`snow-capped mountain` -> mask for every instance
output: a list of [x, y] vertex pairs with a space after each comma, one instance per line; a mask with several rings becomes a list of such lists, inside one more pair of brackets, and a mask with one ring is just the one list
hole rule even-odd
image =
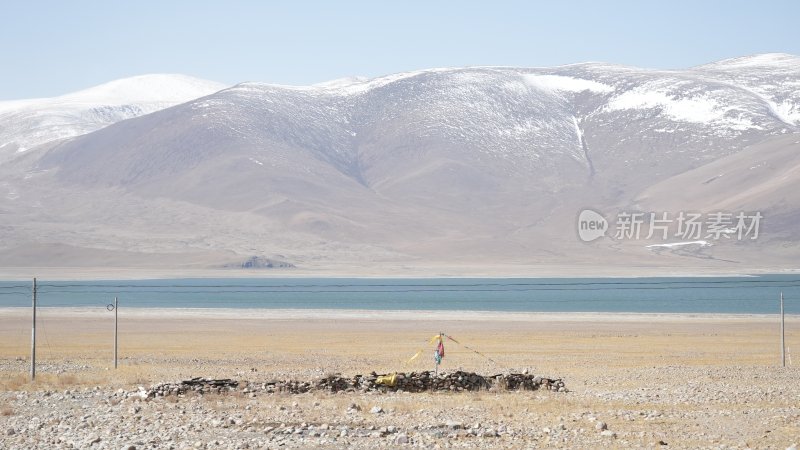
[[133, 260], [149, 253], [196, 255], [209, 266], [237, 256], [285, 259], [296, 265], [420, 261], [447, 264], [465, 260], [515, 264], [568, 264], [612, 259], [633, 264], [685, 266], [687, 255], [655, 254], [639, 243], [607, 240], [589, 247], [574, 238], [576, 212], [586, 207], [612, 214], [622, 209], [661, 208], [705, 210], [716, 204], [747, 211], [762, 210], [774, 228], [756, 243], [709, 246], [691, 260], [742, 270], [742, 263], [756, 259], [764, 264], [798, 260], [800, 240], [794, 218], [800, 217], [800, 180], [790, 174], [800, 166], [800, 89], [800, 57], [772, 54], [732, 59], [685, 70], [652, 70], [601, 63], [585, 63], [549, 68], [482, 67], [429, 69], [370, 79], [349, 78], [308, 86], [244, 83], [63, 141], [31, 157], [0, 166], [0, 213], [7, 210], [6, 235], [0, 234], [0, 249], [24, 242], [56, 242], [84, 249], [132, 252]]
[[[600, 64], [579, 64], [549, 69], [497, 68], [435, 69], [393, 75], [372, 80], [352, 79], [304, 87], [245, 83], [159, 113], [119, 124], [95, 135], [68, 142], [45, 159], [52, 164], [57, 159], [65, 179], [101, 181], [104, 185], [141, 184], [187, 172], [191, 168], [223, 161], [245, 161], [262, 172], [271, 166], [284, 175], [301, 171], [334, 172], [375, 191], [394, 190], [397, 196], [412, 195], [426, 179], [453, 178], [447, 185], [454, 199], [462, 199], [463, 189], [486, 184], [554, 189], [583, 184], [590, 176], [604, 181], [621, 163], [629, 167], [628, 183], [651, 182], [654, 176], [666, 177], [733, 153], [747, 145], [800, 129], [775, 109], [772, 99], [780, 99], [787, 111], [794, 111], [794, 81], [800, 80], [800, 64], [786, 57], [771, 85], [762, 80], [758, 87], [772, 96], [756, 93], [749, 78], [737, 70], [719, 72], [701, 68], [684, 71], [657, 71]], [[108, 140], [115, 140], [116, 152], [107, 152]], [[114, 172], [104, 169], [125, 164]], [[530, 176], [536, 176], [538, 183], [531, 185]]]
[[80, 91], [52, 98], [8, 101], [0, 101], [0, 154], [23, 152], [43, 144], [88, 133], [119, 121], [150, 113], [213, 93], [226, 87], [222, 84], [181, 75], [164, 74], [138, 76], [114, 81]]

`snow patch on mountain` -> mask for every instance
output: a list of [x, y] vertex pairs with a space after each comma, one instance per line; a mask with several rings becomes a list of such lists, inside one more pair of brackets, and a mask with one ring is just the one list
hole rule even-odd
[[710, 247], [714, 245], [706, 240], [698, 240], [696, 241], [692, 241], [678, 242], [659, 244], [646, 245], [645, 248], [673, 248], [686, 246], [693, 245], [698, 245], [701, 247]]
[[57, 97], [0, 102], [0, 148], [13, 147], [19, 153], [49, 142], [81, 135], [97, 130], [119, 121], [150, 113], [217, 92], [225, 88], [223, 84], [176, 74], [155, 74], [139, 76], [113, 81], [87, 89]]
[[583, 132], [580, 127], [577, 118], [573, 116], [572, 119], [577, 139], [577, 144], [582, 147], [583, 145]]
[[90, 88], [56, 97], [5, 101], [0, 101], [0, 113], [26, 108], [35, 107], [41, 109], [57, 107], [103, 106], [112, 106], [138, 104], [172, 105], [181, 103], [214, 93], [225, 88], [223, 84], [179, 74], [152, 74], [127, 78], [113, 81]]
[[[739, 87], [758, 97], [766, 104], [772, 114], [784, 123], [791, 126], [795, 126], [800, 125], [800, 106], [791, 99], [784, 98], [779, 104], [775, 92], [774, 86], [763, 85], [757, 87], [751, 88], [744, 86]], [[800, 89], [797, 94], [800, 98]], [[787, 83], [789, 86], [791, 83]]]
[[785, 100], [779, 104], [771, 101], [769, 103], [771, 108], [778, 118], [785, 122], [794, 125], [800, 125], [800, 107], [788, 100]]
[[665, 116], [674, 121], [710, 125], [723, 126], [735, 130], [745, 130], [759, 128], [753, 122], [735, 111], [736, 107], [727, 103], [708, 92], [699, 95], [683, 97], [674, 96], [662, 90], [652, 90], [645, 86], [633, 89], [613, 98], [605, 107], [607, 111], [635, 110], [640, 109], [660, 109]]
[[726, 70], [737, 69], [786, 67], [797, 68], [800, 64], [800, 58], [794, 55], [783, 53], [765, 53], [728, 59], [697, 67], [704, 69], [712, 69], [717, 68]]
[[692, 72], [724, 82], [745, 90], [759, 97], [768, 107], [772, 115], [791, 127], [800, 126], [800, 57], [793, 55], [781, 53], [768, 53], [725, 60], [693, 68]]
[[384, 86], [403, 80], [426, 74], [449, 72], [456, 72], [463, 69], [453, 68], [433, 68], [423, 70], [404, 72], [387, 75], [371, 79], [359, 76], [341, 78], [310, 85], [288, 85], [259, 82], [248, 82], [239, 84], [235, 88], [241, 90], [247, 90], [259, 92], [266, 90], [277, 90], [298, 91], [310, 94], [317, 94], [339, 96], [359, 95]]
[[606, 84], [591, 80], [558, 75], [547, 75], [530, 74], [523, 76], [528, 85], [541, 90], [552, 91], [559, 91], [577, 93], [587, 91], [595, 93], [608, 93], [614, 91], [614, 87]]
[[77, 103], [85, 102], [94, 104], [99, 103], [107, 105], [120, 105], [136, 103], [173, 104], [178, 104], [222, 90], [227, 86], [219, 83], [178, 74], [153, 74], [132, 77], [114, 81], [57, 98], [61, 100]]

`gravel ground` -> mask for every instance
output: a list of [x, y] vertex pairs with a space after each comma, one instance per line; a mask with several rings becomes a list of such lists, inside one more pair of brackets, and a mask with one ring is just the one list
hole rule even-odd
[[[766, 370], [762, 367], [669, 367], [625, 370], [605, 379], [574, 380], [569, 392], [392, 393], [382, 394], [345, 393], [269, 394], [258, 390], [217, 394], [175, 396], [143, 400], [137, 390], [97, 386], [58, 390], [49, 389], [0, 392], [0, 447], [5, 449], [94, 448], [100, 449], [223, 448], [390, 448], [401, 447], [442, 448], [763, 448], [787, 449], [800, 443], [800, 371], [795, 368]], [[249, 380], [255, 385], [269, 378], [252, 374]]]

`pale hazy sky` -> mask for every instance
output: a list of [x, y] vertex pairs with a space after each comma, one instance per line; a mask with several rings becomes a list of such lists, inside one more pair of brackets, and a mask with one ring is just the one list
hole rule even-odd
[[730, 57], [766, 52], [800, 53], [800, 1], [675, 0], [663, 1], [412, 1], [290, 1], [124, 1], [94, 0], [74, 1], [0, 0], [0, 68], [0, 100], [60, 95], [115, 79], [149, 73], [180, 73], [231, 84], [243, 81], [261, 81], [288, 84], [308, 84], [352, 75], [373, 76], [422, 68], [478, 65], [547, 66], [587, 61], [602, 61], [653, 68], [683, 68]]

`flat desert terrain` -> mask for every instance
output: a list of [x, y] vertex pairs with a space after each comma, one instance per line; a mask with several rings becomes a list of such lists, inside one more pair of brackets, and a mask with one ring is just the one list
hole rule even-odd
[[[796, 448], [800, 439], [800, 316], [786, 316], [787, 368], [780, 367], [778, 316], [631, 314], [574, 314], [427, 312], [119, 309], [119, 369], [113, 369], [113, 313], [99, 309], [39, 309], [37, 324], [37, 378], [29, 381], [31, 312], [24, 308], [0, 308], [0, 449], [53, 448], [401, 448]], [[311, 380], [334, 373], [345, 375], [433, 370], [431, 337], [441, 331], [463, 343], [446, 342], [441, 371], [467, 370], [486, 375], [523, 371], [564, 380], [568, 391], [504, 391], [412, 393], [269, 393], [262, 391], [163, 397], [145, 400], [136, 395], [137, 387], [198, 377], [229, 378], [257, 385], [275, 379]], [[424, 354], [408, 364], [407, 360], [422, 348]]]

